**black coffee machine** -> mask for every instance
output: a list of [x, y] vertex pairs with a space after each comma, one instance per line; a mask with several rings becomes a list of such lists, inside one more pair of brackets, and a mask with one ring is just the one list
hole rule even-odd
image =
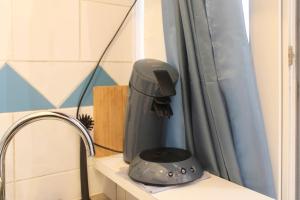
[[176, 185], [190, 182], [202, 176], [203, 170], [199, 164], [189, 151], [180, 149], [164, 147], [165, 141], [163, 141], [165, 121], [172, 117], [174, 108], [171, 107], [171, 97], [176, 95], [175, 85], [179, 77], [177, 70], [167, 63], [158, 60], [150, 59], [138, 60], [134, 65], [129, 85], [130, 87], [129, 92], [125, 130], [124, 153], [124, 161], [130, 164], [129, 175], [133, 180], [150, 185], [166, 186], [167, 185]]

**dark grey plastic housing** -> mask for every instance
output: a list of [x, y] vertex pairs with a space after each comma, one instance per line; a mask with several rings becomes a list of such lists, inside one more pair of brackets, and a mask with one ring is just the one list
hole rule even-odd
[[[186, 150], [170, 148], [163, 148], [159, 149], [148, 150], [144, 151], [134, 158], [130, 165], [129, 172], [129, 177], [135, 181], [148, 185], [159, 186], [168, 186], [184, 184], [194, 181], [201, 177], [203, 174], [203, 170], [199, 163], [197, 159], [193, 156]], [[150, 155], [150, 158], [148, 159], [143, 158], [143, 153]], [[182, 158], [181, 154], [190, 154], [183, 158]], [[167, 159], [166, 156], [172, 157]]]
[[[128, 101], [127, 108], [124, 143], [124, 160], [129, 164], [137, 154], [143, 150], [156, 148], [162, 146], [163, 126], [165, 120], [172, 115], [172, 112], [166, 112], [168, 111], [172, 111], [170, 105], [164, 104], [170, 110], [159, 112], [161, 111], [154, 112], [153, 107], [154, 100], [160, 102], [161, 100], [168, 102], [168, 97], [175, 95], [175, 85], [179, 77], [177, 70], [168, 64], [159, 60], [149, 59], [145, 59], [136, 62], [134, 65], [132, 75], [131, 75]], [[156, 74], [161, 72], [162, 78]], [[160, 106], [156, 107], [159, 111]], [[161, 117], [165, 115], [168, 117]], [[167, 77], [163, 76], [167, 75]]]

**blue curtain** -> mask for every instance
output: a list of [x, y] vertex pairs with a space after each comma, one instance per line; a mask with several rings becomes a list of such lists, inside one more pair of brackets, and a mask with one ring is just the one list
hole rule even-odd
[[177, 67], [180, 73], [180, 79], [178, 95], [173, 99], [176, 109], [175, 116], [170, 120], [168, 128], [168, 146], [185, 146], [195, 154], [205, 169], [214, 174], [274, 198], [275, 192], [271, 165], [265, 133], [265, 129], [260, 104], [253, 65], [244, 23], [242, 4], [242, 0], [162, 0], [163, 8], [164, 27], [167, 57], [169, 63]]

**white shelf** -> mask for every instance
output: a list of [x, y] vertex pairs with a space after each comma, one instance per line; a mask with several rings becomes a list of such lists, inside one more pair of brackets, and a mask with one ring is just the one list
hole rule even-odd
[[135, 183], [126, 175], [123, 174], [124, 170], [128, 169], [128, 166], [123, 160], [122, 154], [118, 154], [113, 156], [102, 158], [95, 159], [95, 166], [97, 170], [128, 192], [138, 199], [143, 200], [200, 200], [222, 200], [226, 199], [235, 200], [272, 200], [270, 198], [258, 193], [223, 179], [212, 175], [209, 179], [192, 183], [185, 186], [176, 187], [176, 188], [154, 194], [151, 194], [145, 191]]

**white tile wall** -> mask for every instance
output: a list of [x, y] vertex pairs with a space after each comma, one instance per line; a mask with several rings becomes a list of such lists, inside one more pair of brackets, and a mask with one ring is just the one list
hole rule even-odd
[[[27, 200], [51, 200], [55, 199], [68, 200], [79, 200], [81, 195], [80, 192], [80, 178], [79, 170], [74, 170], [61, 173], [57, 173], [52, 175], [39, 177], [27, 180], [21, 181], [16, 182], [16, 199]], [[93, 167], [89, 167], [89, 178], [90, 194], [92, 195], [102, 193], [104, 193], [113, 198], [116, 192], [115, 185], [109, 180], [108, 180], [102, 175], [95, 171]]]
[[16, 180], [19, 180], [42, 176], [70, 170], [78, 168], [78, 159], [76, 159], [79, 154], [79, 138], [76, 129], [59, 121], [50, 121], [40, 121], [26, 127], [15, 137], [15, 148]]
[[144, 41], [145, 57], [159, 59], [164, 61], [166, 60], [166, 56], [164, 38], [163, 26], [162, 17], [162, 13], [161, 0], [145, 0], [144, 3], [144, 12]]
[[13, 119], [12, 113], [0, 113], [0, 137], [2, 137], [3, 136], [5, 131], [12, 125]]
[[15, 184], [13, 183], [9, 183], [7, 184], [6, 185], [6, 189], [5, 187], [6, 191], [6, 200], [14, 200], [15, 198], [14, 190]]
[[74, 170], [60, 174], [56, 174], [44, 177], [35, 178], [30, 180], [20, 181], [16, 183], [16, 199], [29, 200], [37, 200], [44, 199], [42, 200], [65, 199], [74, 199], [80, 195], [79, 190], [80, 192], [79, 178], [78, 174], [78, 170]]
[[[89, 73], [121, 22], [133, 0], [0, 0], [0, 69], [6, 61], [55, 106], [59, 107]], [[74, 200], [80, 199], [79, 158], [79, 137], [74, 133], [74, 129], [64, 123], [55, 121], [41, 121], [28, 126], [19, 133], [12, 142], [8, 150], [6, 161], [7, 195], [7, 200], [43, 200], [52, 199]], [[135, 54], [135, 17], [134, 12], [130, 17], [106, 56], [102, 66], [119, 85], [128, 84]], [[117, 186], [93, 169], [93, 159], [88, 159], [90, 190], [91, 195], [103, 192], [113, 200], [117, 200]], [[21, 117], [33, 112], [0, 113], [0, 138], [10, 125]], [[55, 110], [75, 116], [75, 108]], [[81, 112], [93, 114], [93, 107], [84, 107]]]
[[[43, 120], [31, 124], [21, 130], [15, 137], [15, 177], [16, 181], [58, 173], [79, 168], [79, 139], [78, 130], [66, 123], [56, 120]], [[70, 115], [75, 115], [76, 109], [59, 109], [58, 111]], [[21, 112], [19, 113], [13, 113], [14, 120], [17, 120], [31, 112]], [[92, 107], [84, 109], [85, 113], [92, 113]]]
[[42, 94], [54, 105], [58, 108], [80, 84], [87, 76], [93, 69], [96, 63], [92, 62], [9, 62], [10, 66], [18, 72], [24, 78], [32, 85]]
[[12, 31], [13, 41], [13, 60], [77, 60], [79, 55], [79, 2], [74, 0], [11, 0], [13, 3]]
[[[5, 160], [6, 166], [6, 183], [9, 183], [13, 181], [14, 177], [14, 140], [12, 140], [8, 148], [6, 156], [6, 162]], [[2, 138], [5, 133], [10, 126], [11, 126], [13, 122], [13, 118], [12, 114], [8, 113], [3, 113], [5, 114], [0, 114], [0, 138]]]
[[0, 0], [0, 24], [1, 28], [0, 35], [0, 60], [6, 60], [10, 58], [11, 50], [11, 0]]
[[[81, 59], [90, 61], [90, 60], [94, 61], [99, 59], [100, 55], [104, 50], [107, 45], [124, 17], [128, 9], [128, 7], [114, 5], [112, 4], [105, 4], [100, 2], [94, 1], [82, 1], [81, 4]], [[115, 41], [112, 46], [107, 55], [104, 59], [112, 61], [122, 61], [131, 62], [135, 54], [133, 50], [135, 45], [133, 36], [134, 32], [134, 15], [131, 15]]]
[[115, 62], [106, 62], [102, 65], [106, 72], [120, 85], [128, 85], [132, 70], [133, 66], [133, 63], [131, 62], [125, 62], [121, 63]]
[[133, 5], [131, 4], [135, 1], [133, 0], [82, 0], [85, 1], [95, 1], [105, 3], [119, 5], [128, 6]]

